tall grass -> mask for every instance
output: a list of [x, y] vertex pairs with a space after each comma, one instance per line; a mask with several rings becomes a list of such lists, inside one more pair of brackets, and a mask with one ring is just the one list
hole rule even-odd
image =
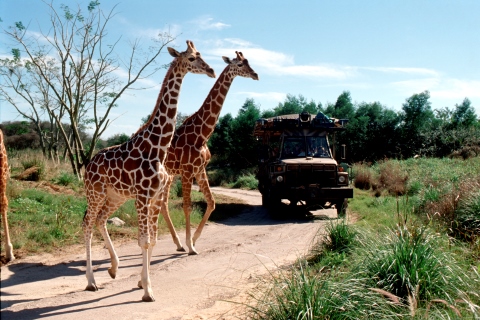
[[[329, 223], [303, 264], [275, 275], [263, 295], [255, 294], [250, 316], [255, 319], [401, 319], [405, 318], [422, 319], [437, 319], [480, 318], [480, 286], [478, 244], [479, 233], [480, 197], [478, 181], [480, 177], [480, 157], [466, 160], [444, 159], [411, 159], [403, 161], [388, 161], [368, 167], [362, 164], [357, 167], [355, 179], [364, 179], [359, 185], [365, 190], [357, 189], [349, 207], [357, 222], [355, 227], [341, 223]], [[451, 235], [468, 242], [470, 246], [452, 239]]]
[[261, 294], [251, 294], [257, 304], [250, 307], [248, 317], [250, 319], [280, 320], [295, 319], [366, 319], [375, 318], [382, 319], [391, 318], [398, 313], [387, 300], [383, 299], [376, 293], [364, 288], [362, 279], [351, 278], [338, 281], [332, 277], [313, 272], [304, 264], [300, 263], [292, 272], [282, 272], [272, 277], [270, 286], [263, 290]]

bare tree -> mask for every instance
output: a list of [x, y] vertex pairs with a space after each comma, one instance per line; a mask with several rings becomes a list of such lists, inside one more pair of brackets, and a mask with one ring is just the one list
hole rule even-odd
[[[20, 21], [3, 31], [13, 43], [12, 59], [0, 59], [0, 75], [3, 79], [3, 85], [0, 89], [0, 96], [15, 107], [23, 117], [40, 124], [42, 118], [48, 117], [53, 125], [47, 133], [38, 126], [44, 154], [53, 158], [58, 157], [56, 146], [60, 137], [66, 142], [66, 153], [70, 160], [74, 174], [81, 178], [81, 169], [87, 165], [94, 153], [95, 145], [112, 120], [109, 116], [111, 109], [117, 106], [118, 100], [125, 91], [134, 89], [133, 85], [140, 79], [145, 79], [166, 65], [156, 64], [156, 60], [165, 46], [176, 39], [167, 32], [160, 33], [148, 50], [142, 50], [138, 39], [131, 43], [127, 57], [120, 56], [117, 46], [121, 39], [109, 39], [106, 26], [115, 15], [115, 6], [110, 12], [105, 12], [100, 9], [99, 2], [95, 0], [88, 4], [88, 13], [84, 16], [80, 7], [73, 11], [63, 4], [60, 11], [55, 9], [52, 2], [46, 3], [50, 13], [50, 27], [48, 32], [32, 33]], [[87, 127], [94, 131], [86, 142], [81, 139], [80, 131]], [[119, 70], [125, 71], [125, 77], [119, 77]]]

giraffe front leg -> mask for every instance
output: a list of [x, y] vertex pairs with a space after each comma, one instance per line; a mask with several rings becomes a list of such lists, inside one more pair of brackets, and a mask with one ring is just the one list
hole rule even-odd
[[13, 246], [10, 239], [10, 238], [7, 213], [8, 201], [6, 195], [0, 195], [0, 197], [3, 197], [2, 202], [2, 219], [4, 231], [5, 238], [3, 242], [5, 243], [5, 245], [6, 257], [8, 261], [12, 261], [16, 259], [15, 258], [13, 251]]
[[138, 243], [142, 251], [142, 261], [141, 282], [138, 286], [144, 289], [144, 294], [141, 301], [150, 302], [155, 301], [149, 275], [150, 263], [152, 246], [151, 242], [156, 240], [152, 240], [153, 236], [151, 233], [152, 228], [151, 221], [149, 216], [151, 203], [152, 200], [147, 197], [141, 195], [137, 195], [136, 204], [138, 216], [138, 224], [139, 230], [138, 239]]

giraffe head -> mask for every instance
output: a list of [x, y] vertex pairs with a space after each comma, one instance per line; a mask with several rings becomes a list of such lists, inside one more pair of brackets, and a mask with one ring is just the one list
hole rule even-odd
[[258, 74], [249, 66], [248, 60], [244, 58], [243, 54], [240, 52], [236, 51], [236, 58], [232, 59], [229, 58], [224, 56], [222, 57], [225, 62], [230, 66], [230, 72], [232, 72], [236, 75], [244, 77], [251, 78], [254, 80], [259, 80]]
[[197, 51], [192, 41], [187, 40], [186, 42], [188, 47], [186, 51], [182, 52], [179, 52], [172, 48], [168, 46], [168, 51], [174, 58], [178, 59], [178, 64], [185, 72], [189, 72], [199, 74], [207, 74], [209, 77], [214, 78], [216, 77], [214, 70], [202, 59], [200, 52]]

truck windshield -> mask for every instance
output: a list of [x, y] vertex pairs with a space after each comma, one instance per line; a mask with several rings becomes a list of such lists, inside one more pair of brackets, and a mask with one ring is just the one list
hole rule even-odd
[[288, 158], [299, 158], [308, 156], [318, 158], [331, 158], [331, 156], [327, 141], [325, 136], [310, 136], [306, 137], [284, 137], [283, 143], [282, 154], [281, 158], [287, 159]]

